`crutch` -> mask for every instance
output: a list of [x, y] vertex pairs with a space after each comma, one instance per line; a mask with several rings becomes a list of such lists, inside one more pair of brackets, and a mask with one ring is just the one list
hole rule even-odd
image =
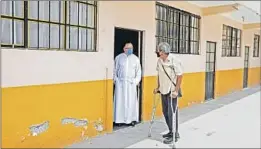
[[[176, 99], [177, 97], [177, 101], [175, 109], [173, 112], [173, 103], [172, 92], [171, 92], [170, 96], [171, 100], [170, 98], [171, 102], [171, 106], [172, 118], [172, 129], [173, 135], [173, 139], [172, 143], [171, 148], [174, 148], [172, 149], [176, 148], [175, 142], [176, 134], [176, 130], [177, 132], [176, 127], [176, 121], [177, 123], [176, 118], [177, 118], [176, 116], [178, 108], [178, 95], [177, 95]], [[170, 72], [173, 73], [173, 71]], [[174, 128], [175, 131], [173, 131]], [[171, 76], [173, 76], [172, 74]], [[174, 72], [175, 74], [175, 71]]]
[[[171, 106], [172, 118], [172, 129], [173, 135], [173, 139], [171, 147], [174, 148], [176, 148], [175, 144], [176, 130], [176, 116], [178, 108], [178, 97], [176, 97], [177, 99], [176, 108], [175, 106], [175, 111], [173, 111], [173, 104], [172, 91], [170, 96], [171, 100], [170, 98], [171, 102]], [[173, 131], [174, 127], [175, 129], [175, 131]]]
[[154, 123], [155, 114], [158, 103], [158, 99], [156, 103], [156, 94], [154, 94], [153, 101], [152, 117], [151, 117], [149, 129], [148, 137], [151, 137], [152, 124]]

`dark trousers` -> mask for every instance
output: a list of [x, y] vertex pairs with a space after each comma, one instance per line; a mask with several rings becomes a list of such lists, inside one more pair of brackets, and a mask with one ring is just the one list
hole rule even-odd
[[[173, 122], [172, 118], [173, 114], [171, 109], [171, 105], [170, 94], [165, 95], [161, 94], [162, 103], [162, 107], [164, 118], [165, 116], [166, 123], [168, 127], [170, 132], [172, 132], [173, 128]], [[172, 101], [173, 112], [175, 113], [176, 108], [177, 104], [177, 98], [173, 98]], [[176, 121], [175, 123], [176, 127], [176, 132], [178, 132], [178, 107], [176, 113], [176, 119], [175, 117]]]

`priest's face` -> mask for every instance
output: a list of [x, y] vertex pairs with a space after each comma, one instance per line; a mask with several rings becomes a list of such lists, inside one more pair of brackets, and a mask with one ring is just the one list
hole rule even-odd
[[129, 49], [133, 49], [133, 45], [131, 43], [127, 43], [126, 45], [125, 43], [124, 49], [123, 49], [125, 53], [127, 53]]

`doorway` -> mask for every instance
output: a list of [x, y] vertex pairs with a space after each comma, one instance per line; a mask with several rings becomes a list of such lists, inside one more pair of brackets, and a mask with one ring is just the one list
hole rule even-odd
[[249, 46], [245, 46], [245, 50], [244, 65], [244, 70], [243, 74], [244, 72], [243, 77], [243, 88], [247, 88], [248, 86], [248, 75], [249, 61]]
[[207, 100], [214, 99], [215, 83], [215, 76], [216, 54], [216, 42], [213, 42], [207, 41], [206, 56], [206, 66], [205, 89], [205, 100]]
[[[143, 58], [142, 60], [143, 54], [143, 31], [128, 29], [123, 28], [115, 27], [114, 32], [114, 60], [115, 58], [115, 57], [123, 52], [123, 48], [125, 44], [129, 42], [133, 44], [133, 54], [135, 54], [140, 60], [142, 72], [143, 72]], [[139, 101], [139, 122], [141, 122], [142, 112], [142, 86], [143, 82], [142, 78], [138, 87], [137, 88], [138, 97]], [[113, 130], [116, 130], [122, 128], [127, 127], [127, 125], [115, 125], [113, 122]], [[114, 94], [114, 90], [115, 86], [113, 86], [113, 96]]]

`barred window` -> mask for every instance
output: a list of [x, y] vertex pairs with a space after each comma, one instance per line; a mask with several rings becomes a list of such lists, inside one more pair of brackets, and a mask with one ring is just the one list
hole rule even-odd
[[1, 39], [1, 45], [6, 46], [10, 45], [8, 46], [23, 47], [24, 45], [24, 6], [22, 1], [1, 1], [2, 4], [0, 5], [2, 6], [1, 11], [1, 17], [2, 21], [1, 34], [2, 34]]
[[[2, 38], [1, 45], [6, 47], [14, 45], [18, 45], [25, 48], [48, 49], [53, 49], [83, 51], [96, 51], [97, 11], [97, 2], [91, 1], [3, 1], [2, 8], [1, 16], [3, 20], [2, 30], [2, 34], [5, 34], [4, 38]], [[21, 22], [15, 21], [17, 20]]]
[[253, 57], [259, 57], [260, 42], [260, 35], [256, 35], [255, 33], [254, 37], [254, 41], [253, 52]]
[[232, 26], [223, 25], [222, 42], [222, 57], [240, 57], [241, 55], [241, 30], [231, 27]]
[[156, 5], [156, 41], [157, 45], [161, 42], [168, 42], [172, 47], [172, 53], [189, 54], [199, 54], [199, 34], [200, 32], [199, 27], [199, 23], [200, 17], [190, 13], [186, 12], [183, 11], [157, 2]]

